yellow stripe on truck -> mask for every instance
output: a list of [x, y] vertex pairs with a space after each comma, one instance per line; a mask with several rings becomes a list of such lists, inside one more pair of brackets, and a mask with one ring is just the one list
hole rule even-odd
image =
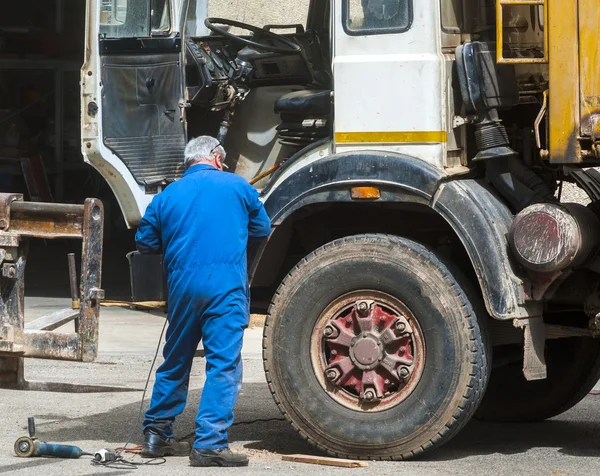
[[344, 143], [348, 144], [371, 143], [408, 143], [412, 144], [423, 143], [447, 143], [447, 133], [444, 131], [408, 131], [406, 132], [337, 132], [335, 135], [335, 141], [339, 144]]

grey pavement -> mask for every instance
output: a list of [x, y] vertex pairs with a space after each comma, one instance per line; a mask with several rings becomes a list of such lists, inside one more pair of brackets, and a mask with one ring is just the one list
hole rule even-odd
[[[347, 469], [283, 462], [280, 455], [297, 453], [320, 454], [301, 439], [281, 416], [271, 397], [263, 375], [261, 351], [262, 329], [251, 329], [247, 332], [243, 354], [245, 370], [244, 385], [236, 410], [236, 424], [230, 432], [231, 448], [248, 452], [251, 457], [250, 467], [238, 469], [202, 469], [189, 467], [187, 458], [169, 458], [165, 465], [139, 468], [135, 474], [187, 475], [215, 473], [249, 475], [288, 473], [302, 475], [346, 472], [358, 475], [432, 476], [465, 475], [600, 475], [600, 397], [589, 396], [577, 407], [555, 419], [539, 424], [508, 425], [472, 422], [453, 440], [443, 447], [416, 461], [402, 462], [370, 462], [367, 468]], [[69, 393], [0, 390], [0, 405], [2, 428], [0, 435], [0, 474], [35, 475], [109, 475], [128, 474], [132, 470], [100, 468], [91, 465], [89, 459], [67, 460], [39, 458], [21, 459], [14, 456], [12, 449], [15, 439], [26, 434], [27, 416], [36, 416], [38, 436], [44, 441], [78, 445], [87, 451], [123, 446], [136, 420], [143, 388], [164, 320], [163, 315], [117, 309], [102, 309], [99, 359], [91, 364], [36, 360], [26, 360], [26, 380], [66, 383], [72, 385]], [[203, 383], [204, 359], [196, 359], [192, 374], [188, 408], [176, 424], [176, 434], [180, 438], [193, 432], [195, 414]], [[33, 319], [45, 313], [69, 305], [69, 299], [31, 298], [26, 301], [26, 319]], [[77, 393], [86, 385], [103, 386], [106, 391], [95, 393]], [[141, 444], [141, 433], [135, 427], [132, 444]], [[270, 421], [251, 423], [259, 418]]]

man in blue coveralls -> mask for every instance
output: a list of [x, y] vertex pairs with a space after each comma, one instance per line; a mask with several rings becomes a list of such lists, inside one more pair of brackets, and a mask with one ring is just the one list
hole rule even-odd
[[[249, 322], [249, 297], [246, 252], [249, 239], [266, 237], [270, 232], [270, 221], [255, 189], [239, 176], [222, 172], [225, 151], [216, 139], [204, 136], [190, 141], [185, 150], [185, 165], [187, 169], [183, 177], [154, 198], [149, 206], [136, 234], [137, 249], [143, 253], [163, 253], [169, 288], [168, 315], [169, 324], [163, 353], [165, 361], [157, 370], [151, 403], [143, 423], [145, 438], [142, 453], [144, 457], [189, 455], [191, 466], [244, 466], [248, 464], [248, 456], [229, 451], [227, 432], [233, 421], [233, 411], [241, 384], [242, 370], [241, 350], [244, 330]], [[206, 357], [206, 379], [196, 420], [196, 435], [192, 452], [187, 442], [176, 442], [172, 426], [176, 417], [182, 413], [186, 404], [191, 366], [198, 346], [202, 339]]]

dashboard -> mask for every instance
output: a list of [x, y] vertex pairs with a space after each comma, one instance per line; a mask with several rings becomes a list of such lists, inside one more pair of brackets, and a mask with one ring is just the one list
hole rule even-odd
[[304, 54], [286, 54], [266, 53], [247, 49], [239, 50], [227, 38], [209, 36], [200, 38], [188, 38], [185, 43], [186, 79], [186, 86], [190, 103], [195, 106], [210, 107], [215, 110], [224, 108], [231, 104], [239, 94], [243, 94], [253, 87], [293, 84], [309, 84], [312, 79], [312, 72]]
[[194, 105], [202, 104], [216, 106], [220, 103], [228, 104], [227, 87], [233, 79], [236, 72], [234, 59], [237, 52], [231, 51], [230, 46], [225, 43], [215, 42], [210, 43], [188, 39], [186, 43], [186, 85], [190, 102]]

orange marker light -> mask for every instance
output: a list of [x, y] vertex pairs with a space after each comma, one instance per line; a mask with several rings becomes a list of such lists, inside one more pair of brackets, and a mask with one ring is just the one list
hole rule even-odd
[[359, 200], [372, 200], [381, 198], [381, 194], [379, 189], [375, 187], [355, 187], [351, 189], [351, 195], [352, 199]]

